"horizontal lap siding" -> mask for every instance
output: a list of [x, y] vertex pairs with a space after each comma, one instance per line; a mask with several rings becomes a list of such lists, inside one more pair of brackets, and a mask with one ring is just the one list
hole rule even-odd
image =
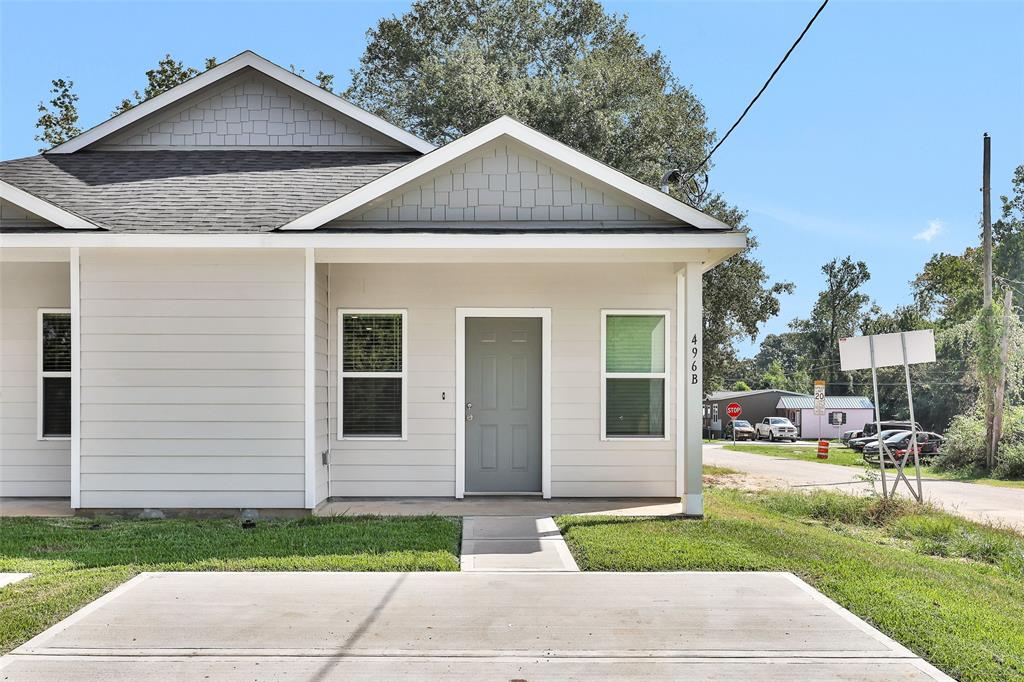
[[304, 507], [304, 393], [303, 255], [300, 251], [223, 250], [81, 250], [82, 306], [81, 369], [82, 507], [297, 507]]
[[[531, 307], [552, 309], [552, 495], [557, 496], [672, 496], [675, 491], [675, 441], [601, 442], [600, 437], [600, 310], [610, 308], [675, 309], [675, 275], [671, 265], [505, 265], [333, 265], [330, 270], [331, 408], [336, 411], [337, 355], [337, 308], [404, 308], [408, 310], [408, 441], [338, 441], [336, 423], [332, 427], [332, 495], [344, 496], [399, 495], [450, 496], [454, 494], [455, 405], [455, 307]], [[674, 404], [669, 405], [670, 432], [675, 436]]]
[[70, 440], [38, 440], [37, 401], [38, 308], [70, 308], [70, 288], [69, 265], [65, 263], [40, 263], [0, 262], [0, 496], [70, 497]]

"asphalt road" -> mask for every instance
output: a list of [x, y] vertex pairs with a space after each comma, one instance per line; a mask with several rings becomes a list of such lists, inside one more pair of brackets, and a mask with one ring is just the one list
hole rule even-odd
[[[872, 489], [871, 483], [862, 479], [866, 471], [859, 467], [851, 467], [725, 450], [717, 445], [706, 444], [703, 451], [705, 464], [727, 467], [758, 476], [773, 479], [779, 484], [795, 488], [810, 489], [816, 488], [829, 489], [856, 494], [869, 494]], [[1024, 530], [1024, 489], [999, 487], [927, 478], [922, 481], [922, 489], [925, 499], [946, 510], [972, 519], [1000, 525], [1011, 525]], [[905, 484], [901, 482], [898, 490], [900, 495], [909, 496]]]

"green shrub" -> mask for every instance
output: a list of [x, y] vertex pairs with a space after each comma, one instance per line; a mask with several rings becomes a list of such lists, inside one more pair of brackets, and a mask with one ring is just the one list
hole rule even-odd
[[[985, 422], [982, 409], [976, 408], [970, 412], [954, 417], [945, 434], [946, 441], [933, 465], [940, 470], [977, 472], [985, 469]], [[992, 473], [995, 478], [1024, 478], [1024, 406], [1008, 405], [1004, 411], [1002, 436], [997, 465]]]

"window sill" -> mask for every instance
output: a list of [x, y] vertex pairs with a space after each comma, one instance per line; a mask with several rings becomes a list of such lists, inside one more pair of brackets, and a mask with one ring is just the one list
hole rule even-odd
[[37, 436], [37, 441], [71, 441], [71, 436]]
[[356, 442], [377, 441], [403, 442], [408, 440], [407, 437], [393, 436], [346, 436], [335, 439], [339, 442], [347, 442], [352, 441]]

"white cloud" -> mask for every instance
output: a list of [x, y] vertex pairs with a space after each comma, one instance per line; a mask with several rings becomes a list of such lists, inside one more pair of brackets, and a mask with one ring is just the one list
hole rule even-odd
[[945, 224], [938, 219], [929, 221], [927, 228], [918, 233], [913, 236], [913, 239], [922, 241], [929, 242], [944, 230]]

